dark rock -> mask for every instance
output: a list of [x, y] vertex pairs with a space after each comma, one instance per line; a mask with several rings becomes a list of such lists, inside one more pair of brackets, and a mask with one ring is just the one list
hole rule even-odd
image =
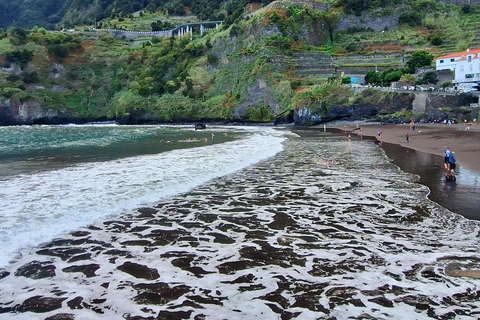
[[368, 301], [376, 303], [385, 307], [392, 308], [393, 308], [394, 305], [392, 301], [384, 297], [377, 297], [373, 298], [368, 300]]
[[140, 208], [136, 210], [140, 213], [139, 218], [153, 218], [158, 211], [157, 209], [147, 207], [145, 208]]
[[71, 266], [63, 269], [61, 270], [68, 273], [75, 272], [82, 272], [85, 276], [89, 277], [93, 277], [96, 276], [95, 271], [99, 269], [101, 267], [97, 264], [88, 264], [90, 265]]
[[160, 311], [157, 320], [173, 320], [190, 319], [190, 317], [193, 311], [192, 310], [186, 311], [173, 311], [175, 312], [170, 311], [162, 310], [164, 311]]
[[150, 228], [150, 226], [137, 226], [133, 228], [128, 232], [135, 233], [141, 232]]
[[225, 298], [208, 297], [198, 296], [200, 295], [195, 295], [193, 296], [187, 296], [187, 298], [201, 304], [212, 304], [216, 305], [223, 306], [223, 303], [220, 301], [227, 299]]
[[255, 277], [252, 273], [245, 275], [239, 277], [232, 281], [222, 281], [221, 283], [233, 284], [246, 283], [252, 283], [255, 278]]
[[89, 231], [74, 231], [69, 234], [75, 237], [84, 237], [91, 234]]
[[190, 292], [190, 288], [184, 285], [182, 285], [170, 288], [168, 284], [161, 282], [160, 283], [148, 284], [137, 284], [132, 287], [139, 293], [133, 300], [139, 304], [143, 304], [162, 305], [177, 299], [186, 293]]
[[61, 313], [45, 318], [45, 320], [73, 320], [75, 319], [75, 315], [73, 314], [64, 313]]
[[151, 316], [150, 317], [134, 316], [128, 315], [124, 315], [124, 319], [127, 320], [155, 320], [155, 317]]
[[196, 123], [194, 127], [195, 130], [202, 130], [206, 129], [206, 124], [204, 123]]
[[15, 311], [17, 307], [18, 306], [13, 306], [11, 307], [0, 307], [0, 314], [15, 312]]
[[6, 271], [0, 271], [0, 279], [2, 279], [8, 276], [9, 274], [10, 276], [10, 272]]
[[128, 246], [141, 246], [148, 247], [152, 245], [151, 241], [147, 240], [144, 240], [141, 239], [137, 240], [130, 240], [122, 242], [121, 241], [121, 245]]
[[157, 270], [157, 269], [152, 268], [148, 268], [147, 266], [134, 263], [130, 262], [125, 262], [124, 264], [116, 268], [119, 270], [129, 274], [135, 277], [136, 278], [141, 278], [149, 280], [154, 280], [159, 278], [160, 276]]
[[169, 309], [177, 309], [187, 307], [192, 307], [196, 309], [206, 309], [203, 306], [190, 300], [184, 300], [182, 303], [174, 306], [169, 307]]
[[208, 235], [212, 236], [216, 239], [214, 239], [214, 243], [231, 244], [235, 243], [235, 240], [227, 236], [220, 233], [214, 232], [216, 233], [209, 233]]
[[65, 261], [71, 258], [72, 256], [86, 252], [86, 249], [80, 248], [74, 248], [66, 247], [64, 248], [49, 248], [38, 250], [36, 253], [40, 255], [44, 255], [60, 257], [63, 261]]
[[354, 287], [334, 287], [326, 291], [325, 295], [328, 297], [333, 297], [331, 296], [346, 298], [350, 298], [357, 293], [358, 290]]
[[92, 299], [92, 304], [101, 304], [107, 301], [107, 299]]
[[223, 274], [233, 274], [240, 270], [244, 270], [250, 267], [250, 263], [246, 261], [230, 261], [224, 263], [217, 266], [216, 267], [222, 275]]
[[45, 262], [33, 261], [17, 269], [14, 276], [21, 276], [33, 279], [39, 279], [53, 277], [56, 275], [55, 272], [56, 267], [50, 262]]
[[84, 260], [89, 260], [91, 257], [91, 253], [86, 253], [82, 254], [74, 256], [67, 261], [69, 263], [71, 263]]
[[158, 229], [151, 231], [148, 235], [144, 236], [150, 238], [155, 241], [155, 245], [166, 245], [171, 243], [177, 240], [179, 237], [184, 236], [188, 234], [189, 233], [183, 230], [164, 230]]
[[357, 307], [366, 307], [364, 303], [363, 303], [361, 299], [349, 299], [351, 300], [346, 300], [346, 302], [351, 304]]
[[76, 309], [83, 309], [82, 303], [83, 301], [83, 297], [78, 296], [71, 300], [67, 302], [68, 307], [73, 310]]
[[283, 309], [287, 309], [290, 305], [290, 304], [287, 298], [283, 297], [280, 293], [276, 292], [271, 292], [264, 296], [258, 298], [260, 299], [272, 302], [275, 302], [280, 305]]
[[20, 312], [29, 312], [42, 313], [52, 311], [61, 308], [63, 301], [68, 298], [57, 298], [38, 296], [33, 297], [29, 298], [22, 303], [17, 310]]
[[201, 278], [203, 275], [212, 273], [214, 272], [208, 272], [206, 271], [202, 268], [198, 266], [191, 266], [191, 262], [193, 262], [194, 258], [194, 256], [190, 255], [191, 256], [174, 259], [171, 262], [173, 266], [180, 268], [183, 270], [193, 273], [197, 278]]
[[113, 250], [109, 250], [103, 253], [106, 255], [111, 255], [116, 257], [116, 258], [118, 257], [133, 258], [133, 257], [130, 252], [116, 249], [111, 249]]

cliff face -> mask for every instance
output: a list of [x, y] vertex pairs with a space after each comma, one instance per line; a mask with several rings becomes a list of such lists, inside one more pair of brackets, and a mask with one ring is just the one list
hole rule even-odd
[[[121, 38], [106, 34], [88, 33], [72, 37], [68, 35], [55, 36], [70, 46], [47, 50], [40, 41], [28, 44], [34, 52], [26, 64], [22, 62], [21, 50], [10, 49], [10, 60], [16, 57], [20, 64], [11, 63], [9, 68], [2, 68], [0, 79], [12, 87], [0, 88], [0, 125], [78, 123], [110, 119], [125, 124], [157, 123], [171, 121], [197, 121], [201, 119], [241, 121], [249, 120], [255, 109], [270, 112], [266, 121], [281, 115], [284, 121], [305, 124], [317, 123], [340, 119], [351, 120], [386, 118], [403, 113], [424, 119], [435, 119], [477, 117], [478, 109], [471, 109], [470, 104], [475, 101], [469, 94], [459, 96], [420, 92], [398, 92], [383, 99], [378, 99], [382, 94], [365, 93], [353, 102], [350, 94], [337, 95], [327, 92], [333, 98], [326, 104], [320, 104], [314, 95], [311, 103], [294, 104], [295, 98], [303, 99], [302, 94], [333, 76], [351, 77], [357, 83], [364, 82], [364, 75], [373, 68], [402, 68], [405, 61], [404, 52], [388, 52], [384, 54], [333, 56], [324, 52], [314, 52], [313, 47], [327, 46], [332, 32], [345, 30], [351, 27], [382, 29], [387, 25], [394, 27], [398, 20], [396, 13], [391, 16], [364, 19], [354, 16], [341, 16], [339, 23], [330, 16], [302, 9], [280, 14], [268, 13], [235, 23], [229, 28], [207, 39], [170, 38], [169, 48], [166, 39], [151, 41], [142, 48], [122, 42]], [[69, 49], [62, 64], [56, 63], [50, 52], [54, 49]], [[34, 37], [49, 39], [50, 33]], [[290, 112], [293, 106], [306, 106]], [[3, 61], [5, 54], [0, 54], [0, 65]], [[170, 111], [174, 116], [165, 117]], [[205, 112], [209, 108], [215, 112]]]
[[96, 118], [75, 116], [71, 110], [64, 109], [62, 110], [56, 110], [43, 107], [38, 102], [22, 103], [17, 104], [5, 99], [0, 105], [0, 126], [17, 125], [48, 124], [62, 124], [71, 123], [80, 124], [95, 121], [101, 121], [106, 120], [106, 117]]
[[[361, 101], [356, 102], [350, 106], [337, 105], [330, 108], [327, 114], [323, 116], [314, 113], [308, 108], [302, 108], [294, 111], [294, 115], [295, 123], [299, 125], [305, 125], [322, 123], [337, 120], [352, 121], [370, 119], [383, 119], [388, 122], [392, 122], [409, 121], [410, 119], [388, 116], [403, 111], [410, 111], [417, 121], [421, 120], [430, 122], [436, 120], [455, 119], [462, 120], [466, 118], [471, 119], [478, 118], [480, 109], [470, 106], [475, 97], [470, 94], [448, 95], [437, 93], [397, 92], [391, 98], [382, 100], [376, 103]], [[414, 109], [415, 101], [418, 105], [418, 94], [425, 95], [425, 99], [421, 100], [425, 103], [421, 106], [416, 106], [423, 111], [419, 113], [414, 113]]]

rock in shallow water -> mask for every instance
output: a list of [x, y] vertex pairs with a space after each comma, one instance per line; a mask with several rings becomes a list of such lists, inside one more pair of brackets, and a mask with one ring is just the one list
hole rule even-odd
[[18, 307], [17, 312], [29, 312], [42, 313], [52, 311], [61, 308], [63, 302], [67, 298], [58, 298], [38, 296], [34, 296], [26, 300]]
[[16, 272], [15, 271], [15, 276], [21, 276], [33, 279], [39, 279], [53, 277], [56, 275], [55, 272], [56, 267], [52, 263], [48, 262], [33, 261], [18, 268]]
[[118, 267], [117, 269], [124, 272], [129, 274], [136, 278], [140, 278], [150, 280], [154, 280], [159, 278], [160, 276], [157, 270], [157, 269], [147, 267], [147, 266], [134, 263], [130, 262], [125, 262], [125, 263]]

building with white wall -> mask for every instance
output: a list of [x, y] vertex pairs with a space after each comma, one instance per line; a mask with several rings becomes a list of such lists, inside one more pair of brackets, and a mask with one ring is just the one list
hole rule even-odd
[[451, 70], [455, 72], [455, 78], [452, 82], [456, 84], [471, 83], [476, 83], [480, 82], [480, 48], [474, 48], [472, 49], [468, 49], [464, 51], [443, 56], [436, 59], [436, 70]]

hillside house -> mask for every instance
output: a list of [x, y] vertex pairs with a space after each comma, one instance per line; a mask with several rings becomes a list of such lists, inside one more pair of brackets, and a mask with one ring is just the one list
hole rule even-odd
[[468, 49], [464, 51], [443, 56], [436, 59], [436, 70], [449, 70], [454, 71], [455, 77], [452, 82], [455, 84], [480, 83], [480, 61], [479, 57], [480, 53], [480, 48], [475, 48], [471, 49]]

